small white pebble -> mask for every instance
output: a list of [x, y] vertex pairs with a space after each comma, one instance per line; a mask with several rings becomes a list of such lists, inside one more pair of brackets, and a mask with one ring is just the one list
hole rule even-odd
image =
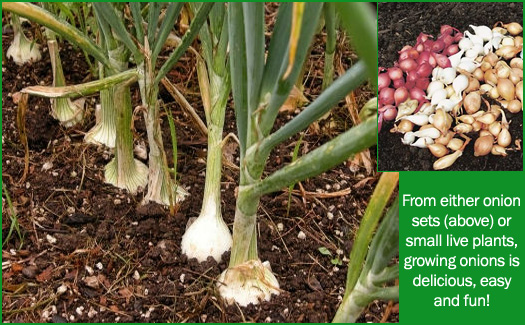
[[68, 214], [72, 214], [76, 212], [74, 211], [76, 211], [74, 207], [70, 206], [69, 206], [66, 211]]
[[90, 307], [90, 311], [89, 309], [87, 316], [88, 314], [88, 318], [92, 318], [97, 314], [99, 313], [92, 307]]
[[334, 272], [338, 272], [339, 270], [340, 269], [336, 266], [334, 266], [333, 269]]
[[60, 295], [66, 292], [68, 288], [66, 285], [63, 284], [57, 288], [57, 293], [55, 294]]
[[330, 190], [332, 188], [330, 184], [326, 184], [325, 186], [326, 190]]
[[331, 220], [335, 217], [334, 216], [332, 212], [328, 212], [327, 214], [327, 218], [330, 220]]
[[181, 283], [184, 283], [185, 279], [185, 274], [184, 273], [180, 275], [180, 279]]
[[85, 269], [89, 275], [93, 275], [94, 271], [93, 268], [87, 265], [86, 264]]
[[52, 168], [53, 167], [53, 163], [49, 161], [45, 163], [44, 163], [42, 167], [42, 170], [45, 171], [46, 171]]
[[118, 316], [115, 318], [115, 322], [119, 322], [120, 320], [120, 316]]
[[341, 187], [338, 183], [337, 183], [333, 185], [333, 189], [337, 191], [339, 191]]
[[29, 189], [31, 185], [30, 185], [29, 181], [28, 183], [27, 181], [25, 185], [26, 189]]
[[284, 226], [283, 223], [278, 223], [277, 226], [278, 231], [282, 231], [284, 230]]
[[54, 237], [48, 234], [46, 236], [46, 240], [51, 244], [55, 244], [57, 241], [58, 240]]
[[114, 201], [114, 205], [120, 205], [121, 204], [121, 200], [119, 199], [115, 199]]
[[76, 313], [81, 316], [83, 313], [84, 307], [82, 306], [76, 308]]
[[204, 323], [205, 323], [207, 319], [207, 315], [205, 314], [203, 314], [199, 317], [201, 317], [201, 321]]
[[130, 239], [130, 235], [125, 235], [126, 240], [127, 239]]
[[70, 315], [69, 319], [71, 320], [69, 321], [74, 321], [75, 320], [75, 316], [74, 315]]
[[149, 292], [150, 291], [146, 288], [144, 291], [144, 295], [147, 296]]
[[77, 176], [77, 172], [76, 171], [72, 171], [70, 174], [70, 176], [74, 178], [75, 177]]
[[137, 281], [140, 280], [140, 275], [138, 271], [136, 270], [135, 270], [133, 275], [133, 279]]
[[337, 249], [336, 252], [337, 255], [343, 255], [343, 253], [344, 253], [342, 249]]
[[148, 246], [153, 247], [154, 246], [152, 242], [148, 242]]
[[137, 226], [139, 224], [137, 223], [139, 222], [135, 221], [131, 223], [133, 226]]
[[270, 323], [272, 320], [269, 316], [265, 319], [266, 324], [267, 323]]
[[96, 265], [96, 267], [100, 270], [104, 269], [103, 268], [103, 264], [100, 262], [99, 261]]
[[58, 172], [54, 171], [51, 173], [53, 177], [57, 177], [59, 175]]
[[289, 311], [288, 307], [287, 309], [286, 307], [283, 311], [283, 313], [285, 316], [288, 315]]
[[306, 234], [302, 231], [300, 231], [297, 236], [297, 238], [302, 239], [302, 240], [306, 239]]

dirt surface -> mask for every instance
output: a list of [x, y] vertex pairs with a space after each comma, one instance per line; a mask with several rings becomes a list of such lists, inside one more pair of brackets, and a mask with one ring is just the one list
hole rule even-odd
[[[227, 266], [229, 252], [224, 255], [221, 263], [210, 260], [202, 265], [181, 255], [180, 242], [189, 218], [198, 216], [203, 196], [206, 150], [206, 140], [165, 90], [161, 89], [160, 97], [175, 116], [178, 140], [178, 175], [180, 182], [191, 194], [174, 215], [158, 204], [140, 205], [144, 193], [130, 194], [103, 183], [103, 167], [112, 157], [111, 150], [83, 143], [83, 134], [94, 125], [93, 107], [98, 97], [89, 98], [86, 122], [71, 129], [63, 129], [50, 115], [50, 106], [47, 100], [30, 97], [26, 126], [29, 134], [30, 168], [26, 182], [19, 183], [23, 171], [24, 155], [15, 124], [16, 110], [12, 95], [25, 86], [51, 83], [49, 56], [44, 46], [43, 61], [19, 68], [10, 60], [3, 61], [2, 89], [2, 178], [14, 204], [22, 236], [13, 233], [2, 249], [2, 262], [8, 262], [2, 273], [3, 285], [2, 310], [4, 321], [16, 322], [330, 322], [343, 295], [349, 254], [354, 236], [378, 176], [359, 165], [345, 164], [301, 184], [309, 195], [293, 194], [288, 214], [288, 191], [266, 196], [261, 200], [258, 223], [260, 258], [269, 261], [283, 291], [269, 302], [245, 308], [224, 305], [215, 292], [215, 279]], [[350, 116], [343, 100], [330, 117], [306, 133], [301, 146], [301, 156], [350, 127]], [[230, 229], [233, 222], [238, 171], [232, 165], [238, 164], [238, 150], [234, 144], [226, 149], [231, 161], [222, 169], [222, 214]], [[203, 110], [197, 88], [194, 58], [187, 55], [169, 76], [201, 115]], [[305, 94], [311, 101], [319, 94], [323, 68], [323, 37], [319, 35], [307, 68]], [[89, 70], [81, 53], [66, 45], [60, 50], [67, 80], [71, 84], [90, 79]], [[398, 305], [374, 301], [360, 318], [359, 322], [379, 322], [387, 313], [386, 322], [398, 322]], [[290, 162], [297, 136], [274, 150], [267, 166], [267, 174]], [[135, 143], [147, 143], [143, 119], [140, 113], [135, 122]], [[163, 118], [164, 142], [170, 165], [173, 161], [167, 119]], [[224, 134], [235, 132], [234, 112], [229, 105]], [[5, 208], [2, 212], [2, 235], [6, 239], [11, 223], [9, 213]], [[363, 88], [354, 93], [359, 107], [370, 97], [370, 90]], [[342, 63], [346, 68], [356, 57], [342, 44]], [[293, 117], [299, 111], [283, 112], [276, 122], [276, 129]], [[329, 258], [318, 251], [323, 246], [342, 261], [341, 265], [334, 265]], [[10, 43], [13, 35], [7, 32], [2, 39], [4, 50]], [[132, 89], [135, 106], [139, 99], [138, 89]], [[322, 198], [326, 192], [343, 194], [330, 198]], [[306, 240], [297, 238], [300, 231], [306, 234]]]
[[[438, 36], [441, 25], [448, 24], [462, 31], [468, 30], [469, 25], [486, 25], [491, 26], [498, 21], [509, 22], [522, 22], [523, 14], [523, 3], [379, 3], [378, 17], [379, 49], [379, 66], [386, 67], [391, 67], [398, 57], [398, 52], [405, 45], [414, 45], [420, 32]], [[385, 122], [379, 135], [378, 162], [378, 171], [432, 170], [432, 165], [436, 158], [426, 149], [421, 149], [403, 145], [400, 140], [403, 134], [389, 132], [394, 122]], [[491, 155], [480, 157], [473, 157], [473, 144], [478, 135], [472, 134], [473, 140], [465, 150], [463, 154], [448, 170], [490, 171], [495, 170], [523, 170], [523, 150], [515, 151], [509, 151], [507, 157], [495, 156]], [[512, 121], [509, 130], [514, 139], [523, 139], [523, 112], [518, 114], [506, 113], [507, 118]]]

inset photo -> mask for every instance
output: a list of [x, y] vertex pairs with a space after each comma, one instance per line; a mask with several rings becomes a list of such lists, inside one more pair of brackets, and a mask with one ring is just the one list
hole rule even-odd
[[379, 51], [378, 98], [379, 108], [378, 171], [419, 171], [442, 170], [471, 171], [523, 171], [523, 3], [378, 3], [378, 45]]

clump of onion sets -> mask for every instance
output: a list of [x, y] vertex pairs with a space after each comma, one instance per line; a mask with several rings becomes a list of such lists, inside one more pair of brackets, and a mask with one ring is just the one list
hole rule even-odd
[[[437, 159], [432, 166], [436, 170], [448, 168], [460, 157], [472, 138], [477, 138], [474, 142], [474, 156], [484, 156], [489, 154], [506, 157], [508, 151], [521, 150], [520, 140], [515, 140], [515, 146], [511, 149], [512, 137], [509, 131], [509, 124], [504, 109], [515, 115], [523, 110], [523, 47], [522, 26], [518, 23], [504, 24], [498, 21], [493, 28], [469, 25], [473, 32], [468, 30], [463, 33], [448, 25], [441, 26], [440, 35], [435, 39], [430, 35], [420, 33], [414, 46], [405, 46], [399, 53], [399, 58], [392, 68], [379, 68], [378, 84], [379, 96], [379, 129], [383, 122], [395, 120], [395, 125], [391, 132], [403, 133], [402, 144], [428, 149]], [[491, 105], [487, 99], [495, 100], [496, 105]]]

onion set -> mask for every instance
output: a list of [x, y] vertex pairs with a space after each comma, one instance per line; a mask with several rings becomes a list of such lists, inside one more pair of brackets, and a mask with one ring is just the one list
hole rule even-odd
[[[509, 123], [501, 107], [511, 114], [521, 113], [523, 109], [523, 63], [522, 54], [523, 42], [521, 24], [515, 23], [504, 24], [499, 22], [492, 27], [470, 25], [470, 29], [463, 33], [448, 25], [442, 26], [438, 37], [422, 33], [417, 38], [415, 46], [407, 45], [399, 53], [398, 61], [394, 63], [394, 67], [380, 69], [380, 82], [379, 107], [387, 111], [392, 111], [397, 108], [396, 125], [392, 131], [404, 134], [401, 140], [403, 144], [421, 148], [428, 148], [435, 157], [440, 158], [433, 165], [435, 170], [448, 168], [462, 155], [472, 136], [474, 140], [474, 157], [490, 155], [506, 156], [509, 151], [521, 150], [521, 148], [509, 148], [513, 140], [509, 130]], [[495, 100], [502, 106], [490, 105], [488, 100]], [[383, 113], [384, 120], [389, 121], [394, 118]], [[459, 136], [468, 140], [463, 141]], [[418, 107], [414, 109], [416, 102]]]

